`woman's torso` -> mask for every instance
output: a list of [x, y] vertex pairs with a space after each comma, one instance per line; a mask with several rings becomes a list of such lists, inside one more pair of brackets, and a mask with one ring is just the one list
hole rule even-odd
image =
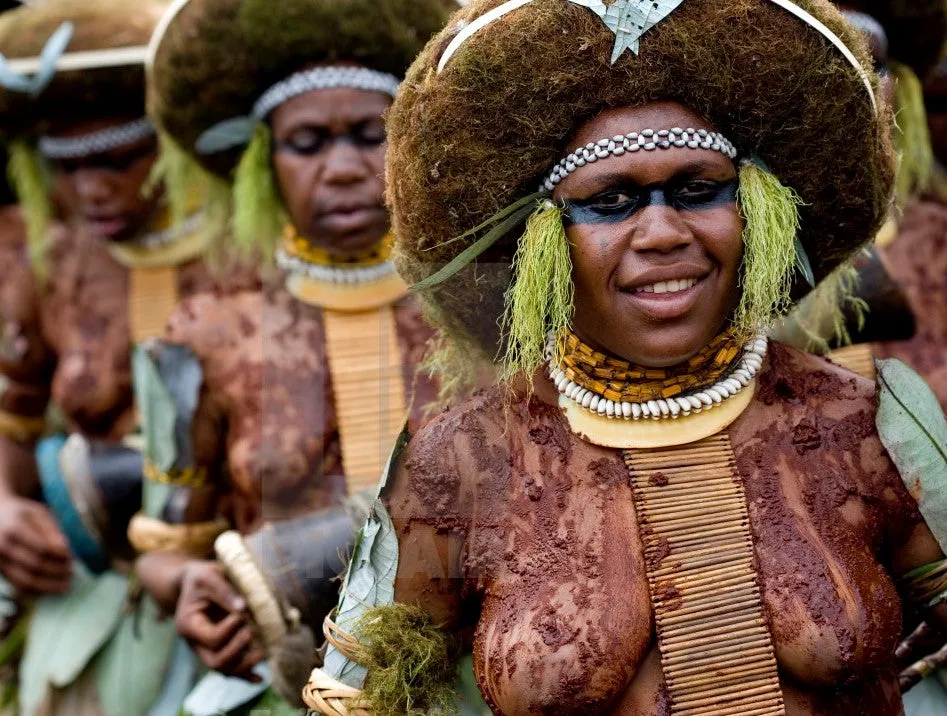
[[[466, 535], [462, 565], [466, 596], [482, 608], [475, 634], [475, 663], [479, 684], [498, 714], [569, 713], [670, 714], [670, 699], [662, 678], [642, 546], [627, 471], [619, 452], [590, 445], [571, 434], [559, 410], [534, 396], [528, 407], [514, 407], [506, 430], [494, 395], [476, 401], [452, 425], [463, 441], [458, 459], [472, 507], [461, 507], [463, 515], [441, 510], [444, 528], [459, 520]], [[875, 434], [871, 386], [811, 356], [774, 345], [754, 402], [729, 429], [739, 474], [745, 484], [760, 581], [788, 714], [900, 714], [900, 700], [891, 657], [900, 633], [900, 601], [882, 563], [886, 535], [910, 528], [920, 517], [901, 513], [901, 505], [912, 505]], [[436, 456], [416, 455], [406, 467], [418, 485], [432, 488], [424, 499], [437, 502]]]
[[[250, 532], [264, 520], [285, 519], [328, 507], [346, 493], [345, 468], [342, 457], [331, 372], [328, 366], [322, 310], [296, 300], [280, 286], [225, 296], [203, 295], [184, 305], [173, 323], [168, 339], [193, 349], [200, 361], [205, 375], [201, 412], [210, 413], [217, 430], [233, 494], [234, 520], [241, 531]], [[420, 420], [423, 406], [432, 394], [430, 383], [415, 375], [430, 334], [412, 300], [393, 307], [408, 396], [415, 392], [413, 419]], [[365, 396], [366, 415], [370, 414], [373, 396]], [[197, 454], [208, 452], [198, 445]]]

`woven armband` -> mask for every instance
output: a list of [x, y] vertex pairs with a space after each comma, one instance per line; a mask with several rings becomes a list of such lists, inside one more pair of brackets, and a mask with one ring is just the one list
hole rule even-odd
[[128, 530], [128, 539], [132, 546], [140, 553], [159, 551], [179, 551], [198, 557], [208, 557], [212, 552], [215, 539], [230, 527], [223, 518], [212, 521], [193, 523], [171, 524], [139, 513], [131, 520]]
[[907, 573], [900, 580], [903, 595], [913, 605], [919, 607], [932, 607], [947, 601], [947, 558], [918, 568]]
[[0, 434], [18, 443], [28, 443], [42, 435], [45, 428], [45, 419], [41, 417], [36, 418], [23, 416], [0, 410]]

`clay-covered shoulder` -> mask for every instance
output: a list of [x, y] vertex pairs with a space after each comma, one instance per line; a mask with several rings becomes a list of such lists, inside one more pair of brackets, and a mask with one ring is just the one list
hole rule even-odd
[[851, 408], [857, 403], [867, 407], [875, 406], [877, 401], [877, 391], [874, 383], [862, 376], [832, 362], [828, 359], [776, 342], [770, 342], [767, 359], [759, 378], [757, 398], [767, 404], [774, 404], [781, 401], [792, 404], [805, 403], [809, 410], [825, 410], [831, 406], [844, 404]]
[[419, 520], [435, 524], [442, 529], [465, 529], [480, 492], [488, 486], [490, 475], [502, 475], [504, 471], [495, 469], [497, 461], [507, 463], [509, 448], [505, 438], [504, 389], [499, 386], [478, 392], [460, 403], [443, 410], [414, 435], [400, 456], [397, 468], [386, 489], [385, 498], [394, 519]]
[[218, 351], [233, 347], [243, 341], [259, 335], [263, 298], [259, 291], [244, 291], [230, 293], [200, 292], [183, 299], [168, 321], [165, 338], [169, 342], [186, 346], [202, 359], [208, 358]]

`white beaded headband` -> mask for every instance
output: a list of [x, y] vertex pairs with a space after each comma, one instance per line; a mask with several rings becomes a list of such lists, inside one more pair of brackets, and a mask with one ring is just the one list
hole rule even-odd
[[195, 150], [201, 154], [211, 154], [248, 143], [256, 126], [265, 120], [274, 109], [293, 98], [313, 90], [339, 88], [346, 88], [377, 92], [396, 97], [400, 81], [393, 75], [363, 67], [343, 66], [320, 66], [295, 73], [266, 90], [255, 103], [249, 115], [225, 120], [204, 131], [195, 143]]
[[67, 138], [44, 136], [39, 139], [38, 146], [40, 154], [48, 159], [56, 160], [81, 158], [110, 151], [122, 147], [134, 144], [144, 139], [155, 135], [154, 127], [148, 118], [141, 118], [131, 122], [82, 135]]
[[874, 17], [866, 13], [859, 11], [846, 9], [840, 12], [851, 25], [864, 34], [878, 41], [885, 55], [889, 48], [889, 40], [886, 32], [882, 24]]
[[676, 128], [658, 130], [648, 129], [603, 139], [580, 147], [557, 163], [541, 185], [540, 190], [552, 191], [564, 178], [581, 167], [605, 158], [643, 151], [655, 151], [659, 149], [684, 148], [717, 151], [732, 160], [737, 157], [737, 151], [733, 144], [721, 134], [704, 129]]
[[[588, 8], [597, 14], [616, 36], [615, 45], [611, 62], [615, 62], [627, 48], [637, 54], [640, 37], [661, 22], [685, 0], [614, 0], [607, 6], [603, 0], [566, 0], [572, 3]], [[856, 71], [867, 89], [872, 106], [877, 113], [877, 105], [869, 73], [863, 68], [857, 58], [838, 36], [822, 22], [790, 0], [767, 0], [797, 17], [815, 29], [834, 45]], [[533, 0], [509, 0], [462, 27], [448, 45], [438, 62], [437, 73], [442, 72], [448, 62], [461, 46], [481, 29], [531, 2]]]

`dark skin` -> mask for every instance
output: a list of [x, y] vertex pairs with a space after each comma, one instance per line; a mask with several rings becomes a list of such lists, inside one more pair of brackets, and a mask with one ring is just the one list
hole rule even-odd
[[313, 244], [340, 258], [357, 256], [373, 248], [389, 230], [389, 217], [384, 205], [384, 114], [390, 105], [391, 99], [382, 93], [351, 89], [337, 88], [309, 92], [289, 100], [272, 112], [271, 120], [274, 145], [273, 161], [280, 190], [290, 218], [297, 230]]
[[[723, 329], [739, 298], [737, 281], [742, 253], [742, 220], [734, 198], [736, 170], [731, 160], [716, 151], [674, 151], [635, 152], [613, 157], [571, 174], [557, 186], [553, 199], [564, 202], [572, 220], [566, 228], [572, 248], [576, 332], [590, 345], [639, 364], [660, 367], [678, 364], [691, 357]], [[579, 146], [618, 134], [645, 129], [678, 126], [710, 129], [705, 121], [689, 110], [670, 104], [656, 104], [638, 111], [630, 124], [626, 109], [606, 112], [582, 127], [566, 146]], [[684, 291], [656, 293], [643, 290], [663, 281], [698, 281]], [[668, 162], [667, 154], [674, 153], [678, 161]]]
[[[54, 168], [72, 212], [85, 222], [94, 234], [110, 241], [119, 242], [129, 241], [145, 230], [160, 208], [161, 192], [157, 190], [147, 197], [142, 192], [157, 157], [157, 141], [152, 137], [104, 153], [76, 159], [54, 161]], [[129, 118], [110, 118], [79, 123], [57, 133], [57, 137], [67, 138], [83, 135], [127, 123]]]
[[[312, 91], [292, 99], [275, 109], [270, 119], [274, 144], [273, 161], [280, 192], [292, 223], [314, 245], [341, 259], [356, 257], [374, 248], [389, 230], [389, 217], [384, 205], [384, 114], [390, 105], [390, 98], [381, 93], [339, 88]], [[147, 588], [169, 611], [174, 609], [178, 632], [187, 639], [207, 666], [223, 673], [257, 681], [250, 669], [264, 657], [253, 645], [244, 603], [213, 560], [195, 560], [176, 554], [153, 554], [142, 558], [138, 564]]]
[[[571, 432], [557, 405], [558, 393], [540, 370], [529, 396], [524, 385], [514, 384], [512, 397], [502, 387], [460, 405], [418, 432], [402, 456], [386, 500], [400, 541], [395, 601], [420, 605], [452, 634], [474, 626], [474, 673], [495, 714], [592, 713], [645, 716], [672, 712], [658, 650], [639, 527], [621, 453], [586, 442]], [[730, 428], [738, 469], [745, 481], [760, 582], [771, 629], [787, 715], [900, 714], [900, 700], [892, 658], [900, 632], [901, 604], [890, 577], [944, 557], [873, 433], [874, 399], [868, 387], [813, 357], [774, 346], [769, 360], [782, 360], [783, 375], [818, 375], [832, 388], [783, 400], [775, 393], [789, 383], [760, 382], [774, 397], [755, 401]], [[727, 184], [736, 172], [731, 160], [713, 152], [676, 148], [611, 158], [585, 166], [559, 185], [555, 198], [569, 209], [576, 311], [574, 326], [589, 343], [646, 366], [663, 366], [688, 358], [725, 324], [739, 295], [742, 221]], [[712, 127], [684, 106], [664, 103], [607, 111], [579, 129], [569, 146], [646, 128]], [[702, 279], [690, 289], [636, 300], [627, 288], [657, 280]], [[807, 422], [825, 426], [818, 449], [803, 454], [797, 439]], [[867, 424], [870, 436], [846, 444], [846, 429]], [[943, 622], [947, 609], [939, 605], [929, 616]]]

